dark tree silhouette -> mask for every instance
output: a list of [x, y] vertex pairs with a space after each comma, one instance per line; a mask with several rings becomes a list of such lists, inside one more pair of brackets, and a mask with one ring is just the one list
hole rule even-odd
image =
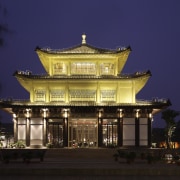
[[166, 125], [165, 130], [166, 142], [168, 150], [170, 147], [171, 149], [171, 142], [172, 134], [174, 131], [176, 126], [175, 119], [176, 117], [180, 115], [180, 113], [177, 111], [170, 109], [166, 109], [168, 110], [164, 110], [162, 113], [162, 114], [161, 118], [165, 121]]
[[173, 134], [172, 139], [173, 142], [180, 142], [180, 119], [176, 124], [176, 128]]

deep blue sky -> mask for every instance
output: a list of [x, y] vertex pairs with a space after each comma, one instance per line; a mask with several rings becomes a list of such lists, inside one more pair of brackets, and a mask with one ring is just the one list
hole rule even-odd
[[[87, 36], [87, 43], [98, 47], [115, 49], [120, 46], [126, 46], [130, 45], [132, 49], [131, 53], [123, 71], [125, 73], [132, 73], [149, 69], [152, 73], [152, 76], [142, 91], [138, 94], [137, 98], [142, 99], [152, 99], [153, 97], [164, 98], [169, 98], [172, 103], [171, 109], [180, 111], [180, 58], [179, 54], [180, 50], [180, 0], [27, 0], [1, 0], [0, 3], [8, 9], [7, 17], [2, 20], [7, 22], [12, 33], [5, 36], [6, 43], [4, 47], [0, 47], [0, 79], [1, 87], [0, 98], [12, 97], [16, 99], [28, 99], [29, 95], [18, 83], [12, 75], [16, 70], [29, 70], [37, 74], [44, 73], [44, 70], [34, 50], [37, 45], [41, 47], [48, 47], [56, 49], [70, 47], [81, 43], [81, 35], [85, 32]], [[164, 126], [159, 116], [154, 122], [153, 126]]]

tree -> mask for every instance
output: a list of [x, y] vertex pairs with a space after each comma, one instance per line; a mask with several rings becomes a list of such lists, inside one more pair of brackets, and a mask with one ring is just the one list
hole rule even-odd
[[180, 119], [178, 122], [177, 120], [176, 127], [176, 128], [173, 134], [172, 141], [175, 142], [180, 142]]
[[176, 118], [179, 114], [180, 116], [180, 113], [177, 111], [170, 109], [168, 109], [164, 111], [163, 110], [161, 118], [165, 121], [166, 125], [165, 130], [166, 142], [168, 150], [169, 149], [171, 148], [171, 140], [172, 134], [174, 131], [176, 127], [175, 117]]

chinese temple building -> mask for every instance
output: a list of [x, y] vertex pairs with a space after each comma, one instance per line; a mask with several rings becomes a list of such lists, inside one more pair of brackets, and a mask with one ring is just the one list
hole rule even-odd
[[121, 73], [131, 51], [130, 47], [119, 48], [114, 50], [110, 49], [104, 49], [95, 47], [86, 43], [86, 35], [82, 34], [82, 44], [70, 48], [57, 50], [37, 47], [35, 50], [43, 66], [47, 73], [43, 75], [36, 75], [29, 71], [16, 71], [14, 75], [22, 86], [28, 91], [30, 96], [29, 100], [15, 100], [13, 99], [0, 101], [0, 108], [12, 114], [14, 126], [14, 139], [16, 143], [18, 140], [24, 141], [27, 147], [44, 147], [49, 143], [56, 147], [113, 147], [111, 146], [124, 147], [134, 146], [137, 147], [151, 147], [151, 142], [152, 118], [154, 114], [171, 105], [169, 100], [164, 99], [142, 100], [136, 99], [136, 95], [142, 90], [151, 76], [151, 71], [139, 72], [131, 74], [123, 74]]

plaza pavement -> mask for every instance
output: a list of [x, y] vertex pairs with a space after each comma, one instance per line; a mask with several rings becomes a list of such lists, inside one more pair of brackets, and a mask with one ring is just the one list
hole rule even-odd
[[152, 179], [164, 180], [169, 179], [171, 180], [180, 178], [180, 166], [174, 163], [170, 164], [161, 161], [152, 164], [148, 164], [146, 160], [136, 159], [134, 163], [128, 165], [125, 160], [121, 158], [118, 162], [114, 160], [113, 155], [117, 151], [114, 149], [47, 149], [43, 163], [36, 159], [32, 159], [30, 163], [25, 163], [21, 160], [11, 161], [7, 164], [0, 162], [0, 179], [8, 180], [10, 179], [27, 180], [31, 179], [32, 180], [61, 179], [82, 179], [93, 180], [97, 179], [110, 180], [119, 179], [123, 180], [124, 179], [128, 180], [139, 179], [147, 180]]

